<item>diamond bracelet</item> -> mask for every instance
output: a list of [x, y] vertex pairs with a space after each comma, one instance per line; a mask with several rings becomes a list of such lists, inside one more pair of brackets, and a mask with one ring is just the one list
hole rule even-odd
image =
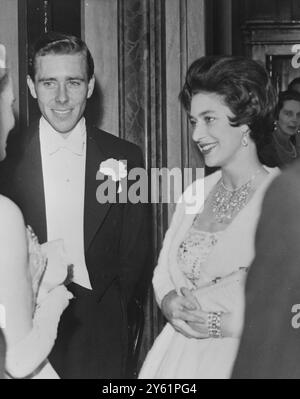
[[208, 315], [208, 333], [210, 338], [221, 338], [221, 316], [223, 312], [209, 312]]

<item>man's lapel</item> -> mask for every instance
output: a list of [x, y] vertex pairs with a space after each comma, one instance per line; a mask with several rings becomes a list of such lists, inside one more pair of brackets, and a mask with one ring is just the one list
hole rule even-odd
[[[18, 184], [20, 188], [20, 199], [19, 204], [24, 213], [26, 223], [32, 226], [40, 241], [44, 243], [47, 239], [47, 233], [45, 201], [41, 155], [38, 125], [26, 149], [26, 155], [20, 163]], [[96, 180], [96, 175], [101, 162], [109, 158], [109, 154], [98, 144], [101, 142], [101, 134], [95, 129], [87, 128], [87, 146], [86, 161], [85, 184], [84, 223], [84, 240], [85, 250], [87, 250], [93, 238], [103, 221], [111, 205], [110, 203], [101, 204], [97, 201], [96, 194], [100, 182]], [[16, 190], [19, 191], [17, 186]]]
[[103, 221], [111, 205], [110, 203], [101, 204], [97, 201], [96, 194], [100, 182], [95, 179], [101, 162], [107, 159], [110, 156], [104, 152], [106, 151], [98, 144], [101, 139], [101, 133], [92, 128], [87, 128], [87, 141], [86, 164], [85, 193], [84, 216], [84, 242], [85, 250], [86, 252], [93, 238]]
[[[16, 190], [17, 196], [19, 199], [20, 206], [24, 214], [25, 222], [32, 226], [41, 243], [47, 241], [47, 230], [46, 221], [45, 202], [43, 178], [40, 144], [38, 126], [34, 128], [34, 133], [26, 149], [26, 154], [22, 159], [19, 168], [18, 178]], [[19, 190], [20, 195], [17, 194]], [[18, 187], [18, 185], [20, 188], [20, 192]]]

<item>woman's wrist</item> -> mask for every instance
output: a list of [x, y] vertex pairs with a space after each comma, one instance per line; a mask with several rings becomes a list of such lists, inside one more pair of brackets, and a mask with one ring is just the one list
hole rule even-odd
[[220, 324], [221, 326], [221, 336], [224, 337], [229, 337], [231, 336], [230, 329], [230, 314], [228, 313], [222, 313], [221, 318]]
[[211, 338], [215, 338], [232, 337], [232, 317], [231, 313], [217, 312], [210, 312], [208, 313], [207, 322], [208, 336]]
[[235, 318], [233, 313], [222, 313], [221, 315], [221, 319], [220, 323], [221, 327], [221, 337], [237, 338], [241, 335], [242, 325], [236, 316]]

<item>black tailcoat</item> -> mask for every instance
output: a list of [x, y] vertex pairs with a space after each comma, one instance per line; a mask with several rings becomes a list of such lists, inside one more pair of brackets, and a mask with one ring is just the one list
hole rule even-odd
[[[145, 265], [148, 257], [149, 237], [149, 220], [148, 205], [139, 203], [108, 203], [102, 204], [97, 201], [96, 192], [100, 182], [95, 179], [101, 162], [110, 158], [127, 161], [128, 172], [132, 167], [142, 167], [143, 163], [141, 150], [133, 144], [93, 127], [87, 127], [87, 142], [84, 211], [84, 242], [86, 263], [93, 291], [91, 292], [73, 283], [68, 286], [75, 296], [61, 318], [56, 344], [50, 356], [51, 363], [62, 378], [122, 378], [125, 372], [128, 344], [127, 307], [145, 273]], [[20, 159], [7, 169], [9, 171], [2, 186], [2, 192], [13, 200], [22, 210], [26, 224], [32, 226], [41, 243], [47, 241], [47, 232], [44, 191], [38, 123], [30, 127], [30, 135]]]

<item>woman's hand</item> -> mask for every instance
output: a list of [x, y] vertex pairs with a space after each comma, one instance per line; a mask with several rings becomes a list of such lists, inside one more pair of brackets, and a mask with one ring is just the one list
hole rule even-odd
[[8, 347], [6, 362], [6, 369], [9, 375], [18, 378], [30, 378], [32, 373], [41, 369], [44, 365], [45, 361], [53, 346], [57, 335], [57, 330], [61, 314], [74, 296], [62, 285], [53, 289], [43, 300], [36, 309], [33, 320], [33, 326], [29, 333], [20, 341], [15, 344]]
[[[232, 312], [230, 313], [222, 313], [221, 316], [220, 329], [221, 337], [226, 337], [237, 338], [241, 336], [243, 326], [243, 322], [242, 317], [236, 313]], [[209, 338], [209, 331], [208, 318], [209, 312], [206, 312], [200, 309], [196, 309], [191, 313], [200, 320], [203, 320], [199, 322], [189, 321], [187, 323], [192, 329], [200, 334], [202, 338]]]
[[62, 239], [56, 239], [58, 240], [49, 241], [41, 245], [42, 251], [47, 260], [47, 267], [43, 277], [41, 283], [39, 290], [37, 299], [37, 303], [40, 303], [47, 295], [50, 291], [64, 283], [69, 273], [70, 263], [65, 252], [64, 243]]
[[190, 301], [196, 301], [197, 306], [192, 311], [193, 316], [198, 320], [194, 321], [187, 321], [188, 326], [190, 326], [194, 331], [199, 332], [197, 333], [201, 335], [201, 338], [207, 338], [209, 337], [208, 328], [208, 312], [203, 311], [199, 303], [196, 298], [189, 289], [188, 289], [184, 287], [180, 290], [184, 298]]
[[[241, 311], [235, 310], [234, 312], [221, 313], [221, 336], [226, 337], [237, 338], [241, 336], [243, 325], [242, 309]], [[203, 311], [197, 301], [198, 306], [194, 309], [189, 312], [194, 315], [198, 320], [196, 321], [187, 321], [187, 324], [195, 331], [201, 334], [201, 338], [209, 338], [208, 323], [208, 318], [209, 312]], [[190, 301], [197, 300], [193, 295], [191, 291], [186, 288], [182, 288], [181, 291], [183, 295], [186, 299]]]
[[194, 312], [201, 307], [200, 306], [197, 300], [187, 288], [183, 288], [182, 291], [186, 290], [186, 296], [181, 296], [177, 294], [175, 290], [170, 291], [163, 299], [161, 305], [161, 309], [164, 315], [170, 323], [173, 326], [175, 330], [179, 332], [188, 338], [204, 338], [202, 334], [193, 329], [189, 324], [192, 323], [201, 323], [203, 320]]

